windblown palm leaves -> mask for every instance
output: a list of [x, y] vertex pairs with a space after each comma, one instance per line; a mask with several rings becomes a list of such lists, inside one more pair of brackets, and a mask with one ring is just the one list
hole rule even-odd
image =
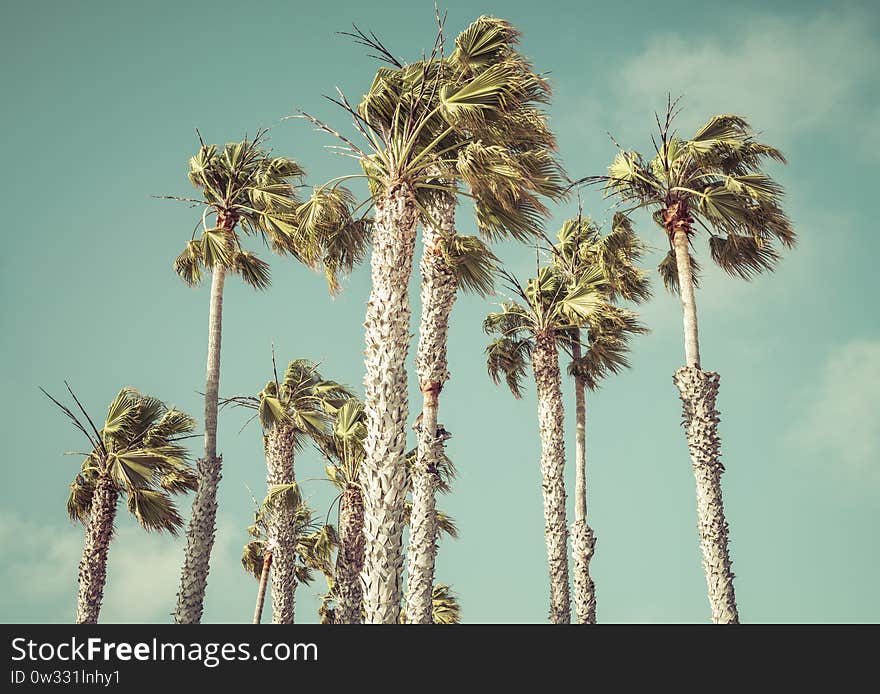
[[[349, 272], [366, 251], [368, 222], [353, 218], [351, 210], [354, 199], [350, 192], [341, 187], [330, 190], [316, 188], [306, 200], [300, 198], [305, 170], [292, 159], [273, 156], [261, 147], [267, 131], [260, 131], [255, 138], [222, 146], [202, 144], [197, 154], [190, 159], [188, 177], [193, 186], [203, 194], [201, 199], [178, 198], [203, 206], [201, 235], [197, 238], [195, 233], [175, 262], [175, 270], [189, 286], [201, 283], [203, 268], [211, 269], [218, 265], [237, 274], [248, 284], [257, 289], [266, 289], [270, 281], [269, 264], [242, 247], [238, 230], [249, 236], [256, 236], [274, 251], [282, 255], [289, 254], [312, 268], [322, 263], [334, 289], [338, 272]], [[208, 218], [214, 216], [215, 224], [209, 227]]]
[[97, 623], [103, 596], [107, 556], [112, 535], [117, 504], [120, 496], [126, 497], [128, 509], [145, 530], [176, 534], [183, 522], [171, 497], [196, 489], [196, 477], [188, 461], [188, 451], [181, 443], [195, 428], [195, 421], [189, 416], [131, 388], [123, 388], [112, 401], [102, 427], [98, 429], [68, 386], [69, 391], [84, 420], [49, 394], [43, 391], [87, 438], [91, 447], [72, 484], [67, 506], [71, 519], [80, 521], [87, 528], [80, 568], [77, 623]]

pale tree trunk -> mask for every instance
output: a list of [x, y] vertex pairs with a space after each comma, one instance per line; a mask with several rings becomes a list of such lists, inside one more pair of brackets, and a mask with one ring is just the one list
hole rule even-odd
[[719, 413], [715, 408], [719, 385], [719, 375], [713, 372], [705, 372], [701, 370], [694, 285], [688, 248], [689, 214], [677, 204], [667, 208], [665, 215], [667, 230], [672, 239], [675, 252], [683, 314], [686, 366], [676, 372], [673, 380], [680, 393], [683, 405], [683, 422], [696, 482], [698, 529], [713, 623], [739, 623], [733, 583], [734, 576], [728, 550], [728, 525], [725, 518], [720, 480], [724, 467], [720, 460], [720, 438], [718, 434]]
[[539, 426], [541, 439], [541, 467], [545, 531], [550, 581], [550, 621], [555, 624], [570, 623], [570, 604], [567, 547], [566, 496], [564, 478], [565, 453], [563, 424], [564, 410], [561, 388], [561, 377], [555, 336], [551, 334], [536, 335], [532, 358], [532, 362], [537, 389]]
[[266, 592], [272, 561], [272, 552], [267, 550], [264, 554], [263, 562], [256, 603], [253, 620], [253, 624], [260, 624], [264, 605]]
[[359, 624], [362, 620], [363, 592], [361, 574], [364, 563], [365, 542], [363, 530], [364, 526], [364, 504], [362, 491], [358, 485], [348, 485], [343, 492], [340, 502], [339, 517], [339, 546], [335, 571], [335, 583], [338, 599], [334, 623], [347, 624]]
[[112, 536], [118, 498], [118, 489], [113, 479], [103, 473], [97, 480], [91, 503], [89, 518], [86, 526], [82, 556], [79, 566], [79, 586], [76, 617], [76, 624], [93, 624], [97, 623], [103, 598], [103, 592], [106, 580], [106, 568], [108, 551]]
[[437, 536], [435, 502], [437, 482], [437, 464], [443, 449], [443, 440], [437, 438], [438, 396], [449, 376], [447, 365], [447, 340], [449, 320], [456, 297], [456, 278], [453, 270], [444, 259], [438, 245], [443, 235], [454, 235], [455, 196], [442, 192], [427, 210], [440, 225], [438, 230], [426, 219], [423, 228], [423, 253], [421, 263], [421, 302], [422, 308], [417, 359], [417, 370], [423, 401], [416, 462], [411, 471], [412, 504], [407, 569], [406, 619], [408, 623], [432, 623], [432, 602]]
[[696, 482], [698, 528], [713, 622], [722, 624], [739, 623], [733, 581], [734, 577], [728, 551], [728, 525], [725, 519], [720, 480], [724, 468], [720, 460], [720, 439], [717, 432], [719, 414], [715, 407], [720, 378], [717, 373], [703, 371], [694, 367], [685, 367], [676, 372], [674, 381], [681, 394], [683, 405], [683, 422]]
[[217, 455], [216, 441], [222, 323], [223, 292], [226, 269], [220, 266], [214, 266], [212, 273], [209, 316], [209, 333], [205, 401], [205, 457], [197, 461], [198, 483], [187, 533], [187, 542], [181, 575], [177, 606], [174, 616], [175, 623], [201, 623], [211, 552], [214, 543], [217, 505], [217, 490], [221, 477], [222, 457]]
[[[575, 380], [576, 441], [575, 452], [576, 476], [575, 503], [575, 519], [571, 531], [571, 542], [574, 567], [573, 566], [574, 597], [578, 624], [596, 624], [596, 599], [594, 583], [590, 575], [590, 562], [595, 550], [595, 536], [587, 521], [586, 456], [586, 437], [585, 433], [586, 421], [585, 386], [583, 378], [576, 375]], [[572, 347], [573, 358], [576, 362], [581, 359], [580, 329], [575, 329]]]
[[398, 623], [402, 596], [401, 584], [403, 567], [402, 538], [404, 523], [406, 430], [408, 417], [407, 372], [410, 314], [408, 287], [412, 269], [417, 217], [412, 190], [399, 183], [376, 201], [371, 262], [372, 284], [365, 322], [365, 413], [367, 432], [365, 443], [365, 459], [359, 469], [365, 504], [364, 529], [366, 546], [363, 576], [365, 621], [369, 623]]
[[[280, 498], [272, 504], [267, 520], [267, 541], [273, 555], [271, 588], [273, 623], [280, 624], [294, 624], [295, 593], [297, 582], [295, 574], [296, 550], [296, 530], [293, 509]], [[276, 485], [287, 485], [295, 483], [294, 466], [294, 452], [293, 431], [289, 426], [277, 424], [268, 431], [265, 437], [265, 451], [267, 466], [267, 490]]]

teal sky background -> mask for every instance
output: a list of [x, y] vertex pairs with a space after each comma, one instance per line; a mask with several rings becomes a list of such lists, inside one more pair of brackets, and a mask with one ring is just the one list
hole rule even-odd
[[[3, 2], [0, 20], [4, 218], [0, 321], [4, 482], [0, 491], [0, 620], [11, 622], [72, 622], [82, 530], [67, 521], [64, 501], [80, 459], [61, 454], [84, 447], [80, 436], [37, 390], [62, 393], [65, 378], [98, 417], [121, 386], [132, 385], [202, 417], [209, 290], [187, 290], [170, 269], [199, 215], [183, 204], [151, 198], [159, 194], [189, 195], [185, 163], [197, 147], [196, 126], [207, 140], [222, 143], [270, 126], [273, 150], [302, 161], [313, 184], [356, 169], [322, 147], [335, 143], [300, 120], [280, 120], [300, 107], [349, 132], [346, 115], [321, 97], [339, 87], [355, 101], [369, 85], [377, 64], [349, 40], [334, 34], [354, 23], [377, 32], [396, 54], [414, 60], [433, 39], [433, 6], [428, 2], [213, 2]], [[662, 109], [667, 91], [686, 97], [679, 128], [686, 134], [719, 111], [742, 114], [790, 159], [789, 167], [776, 167], [800, 241], [774, 274], [746, 284], [708, 268], [698, 298], [704, 367], [720, 372], [725, 501], [741, 617], [746, 622], [877, 622], [880, 618], [877, 528], [880, 524], [880, 314], [877, 310], [876, 170], [880, 161], [880, 12], [876, 3], [770, 2], [446, 2], [450, 39], [481, 13], [505, 17], [524, 31], [523, 50], [549, 75], [556, 93], [549, 113], [570, 175], [602, 173], [615, 152], [606, 130], [625, 146], [649, 152], [654, 110]], [[601, 622], [708, 622], [710, 615], [697, 540], [694, 486], [672, 374], [683, 362], [680, 307], [656, 282], [654, 299], [640, 310], [652, 333], [635, 341], [631, 369], [588, 397], [589, 514], [599, 540], [593, 566]], [[464, 295], [455, 306], [449, 346], [452, 379], [443, 392], [440, 419], [454, 435], [447, 448], [461, 475], [440, 506], [457, 519], [462, 537], [441, 543], [436, 576], [459, 594], [465, 622], [545, 622], [548, 603], [535, 394], [517, 401], [486, 377], [481, 319], [497, 302]], [[263, 255], [272, 262], [273, 287], [260, 294], [234, 280], [227, 282], [220, 393], [256, 393], [271, 375], [270, 342], [283, 362], [302, 356], [322, 362], [323, 374], [362, 390], [363, 319], [369, 286], [368, 266], [356, 270], [337, 299], [329, 298], [323, 278], [296, 263]], [[219, 423], [224, 472], [205, 621], [249, 622], [257, 584], [238, 565], [255, 494], [262, 496], [266, 481], [259, 428], [243, 412], [225, 411]], [[102, 617], [106, 621], [168, 622], [175, 600], [183, 540], [146, 535], [121, 509]], [[324, 513], [333, 495], [316, 454], [305, 452], [296, 468], [310, 501]], [[534, 251], [509, 242], [496, 251], [524, 279], [534, 267]], [[321, 580], [297, 590], [297, 620], [315, 622]], [[637, 228], [656, 250], [644, 264], [653, 271], [666, 243], [649, 219], [637, 216]], [[583, 193], [584, 209], [596, 219], [611, 219], [610, 204], [592, 189]], [[554, 209], [550, 233], [577, 209], [574, 200]], [[568, 421], [569, 501], [573, 502], [573, 426]], [[419, 413], [412, 343], [410, 373], [412, 418]], [[473, 220], [463, 209], [458, 231], [473, 234]], [[417, 332], [418, 295], [415, 275], [411, 295]]]

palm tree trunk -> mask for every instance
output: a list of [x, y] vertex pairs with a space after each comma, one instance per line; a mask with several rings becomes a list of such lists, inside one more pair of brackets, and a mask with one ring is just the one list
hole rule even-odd
[[733, 583], [734, 575], [732, 571], [728, 548], [728, 525], [725, 518], [720, 480], [724, 467], [720, 460], [720, 438], [718, 434], [719, 413], [715, 408], [719, 385], [718, 373], [702, 371], [700, 361], [694, 285], [688, 249], [687, 217], [673, 209], [673, 214], [667, 214], [667, 227], [673, 239], [684, 319], [686, 366], [676, 372], [673, 380], [680, 393], [683, 406], [683, 422], [696, 481], [698, 529], [713, 623], [739, 623]]
[[187, 542], [181, 576], [177, 607], [173, 618], [176, 623], [201, 623], [211, 552], [214, 543], [217, 503], [217, 489], [221, 478], [222, 456], [217, 455], [216, 441], [222, 323], [223, 292], [226, 270], [221, 266], [214, 266], [212, 274], [209, 315], [209, 333], [205, 401], [205, 457], [197, 461], [198, 485], [193, 503], [191, 517], [187, 532]]
[[566, 496], [564, 480], [564, 469], [565, 457], [563, 423], [564, 411], [558, 353], [555, 336], [551, 334], [537, 334], [532, 355], [532, 362], [537, 389], [539, 426], [541, 439], [541, 466], [545, 529], [550, 581], [550, 621], [555, 624], [570, 623], [570, 604], [567, 547]]
[[106, 475], [101, 475], [97, 481], [91, 503], [89, 518], [86, 528], [83, 550], [79, 568], [79, 586], [76, 617], [76, 624], [96, 624], [102, 603], [106, 574], [107, 555], [112, 536], [118, 498], [118, 489], [113, 479]]
[[679, 290], [683, 311], [683, 317], [686, 365], [700, 368], [700, 362], [697, 315], [693, 278], [688, 249], [688, 235], [682, 228], [677, 228], [673, 233], [673, 239], [679, 282]]
[[364, 524], [364, 504], [362, 491], [358, 485], [348, 485], [344, 491], [340, 500], [339, 519], [339, 547], [335, 572], [335, 582], [338, 598], [338, 604], [335, 614], [334, 623], [347, 624], [359, 624], [362, 620], [363, 592], [361, 574], [364, 564], [365, 541], [363, 532]]
[[260, 624], [264, 605], [266, 592], [272, 561], [272, 552], [268, 550], [264, 554], [264, 558], [258, 591], [257, 598], [253, 620], [253, 624]]
[[[579, 624], [596, 624], [596, 604], [595, 587], [589, 571], [590, 562], [595, 550], [595, 536], [587, 521], [586, 466], [586, 449], [585, 432], [586, 422], [585, 385], [582, 377], [575, 376], [576, 433], [575, 462], [576, 466], [575, 521], [572, 526], [571, 539], [574, 568], [574, 594], [577, 619]], [[575, 329], [572, 350], [574, 361], [579, 361], [582, 355], [579, 329]]]
[[[273, 623], [280, 624], [294, 624], [295, 591], [297, 584], [295, 573], [296, 549], [296, 529], [293, 511], [282, 497], [275, 501], [267, 520], [267, 539], [273, 555], [271, 588]], [[294, 468], [294, 446], [291, 427], [281, 424], [275, 424], [265, 436], [265, 451], [268, 471], [267, 482], [269, 490], [275, 485], [287, 485], [295, 483]]]
[[720, 460], [720, 439], [717, 432], [719, 414], [715, 407], [720, 378], [717, 373], [703, 371], [695, 367], [685, 367], [676, 372], [674, 382], [680, 392], [683, 405], [683, 422], [696, 482], [698, 529], [713, 623], [739, 623], [733, 583], [734, 576], [728, 550], [728, 525], [725, 518], [720, 480], [724, 467]]
[[455, 197], [442, 192], [428, 211], [440, 225], [439, 230], [426, 221], [423, 230], [423, 240], [421, 300], [422, 308], [417, 359], [417, 370], [423, 401], [416, 462], [411, 472], [412, 504], [408, 553], [406, 617], [408, 623], [432, 623], [432, 602], [437, 536], [435, 503], [437, 480], [436, 466], [444, 444], [436, 436], [439, 394], [449, 377], [447, 366], [447, 339], [449, 320], [456, 297], [456, 278], [453, 270], [444, 259], [438, 245], [443, 235], [454, 234]]
[[365, 322], [365, 412], [367, 431], [365, 443], [365, 460], [359, 469], [365, 504], [364, 527], [366, 546], [363, 576], [365, 617], [367, 623], [398, 623], [401, 605], [402, 537], [404, 523], [406, 426], [409, 414], [408, 405], [406, 364], [410, 337], [410, 311], [408, 295], [415, 241], [417, 214], [412, 191], [404, 185], [397, 184], [376, 201], [371, 264], [372, 284]]

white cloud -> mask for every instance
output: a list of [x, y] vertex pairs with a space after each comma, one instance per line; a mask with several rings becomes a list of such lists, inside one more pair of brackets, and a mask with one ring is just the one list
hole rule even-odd
[[673, 32], [655, 34], [637, 55], [623, 58], [619, 68], [607, 74], [612, 98], [601, 102], [592, 96], [582, 98], [577, 109], [581, 132], [594, 136], [610, 129], [625, 147], [649, 147], [642, 144], [651, 125], [650, 114], [663, 108], [667, 93], [686, 97], [679, 126], [684, 134], [699, 126], [710, 113], [729, 112], [745, 115], [766, 140], [785, 148], [797, 136], [832, 124], [837, 132], [843, 127], [852, 145], [876, 154], [874, 129], [878, 107], [876, 100], [876, 66], [880, 61], [880, 42], [870, 17], [855, 11], [817, 14], [807, 18], [777, 17], [770, 14], [753, 14], [718, 27], [718, 31], [693, 35]]
[[808, 389], [803, 414], [787, 433], [787, 442], [828, 466], [832, 475], [855, 476], [860, 479], [880, 480], [880, 428], [876, 425], [880, 419], [880, 392], [877, 387], [880, 382], [880, 339], [852, 341], [834, 350], [828, 358], [821, 372], [815, 375], [815, 387]]
[[[4, 620], [66, 622], [74, 619], [77, 586], [77, 572], [84, 532], [78, 525], [42, 524], [5, 511], [0, 516], [0, 548], [5, 559], [0, 575], [3, 587], [0, 597]], [[125, 622], [168, 623], [175, 604], [184, 540], [145, 532], [127, 518], [119, 517], [119, 527], [111, 545], [108, 560], [108, 574], [100, 620], [102, 623]], [[245, 536], [243, 529], [221, 518], [212, 558], [212, 568], [208, 600], [216, 593], [222, 596], [217, 608], [231, 607], [227, 614], [215, 616], [224, 621], [244, 621], [248, 609], [238, 602], [249, 603], [251, 593], [238, 599], [249, 580], [239, 566], [240, 545]]]

